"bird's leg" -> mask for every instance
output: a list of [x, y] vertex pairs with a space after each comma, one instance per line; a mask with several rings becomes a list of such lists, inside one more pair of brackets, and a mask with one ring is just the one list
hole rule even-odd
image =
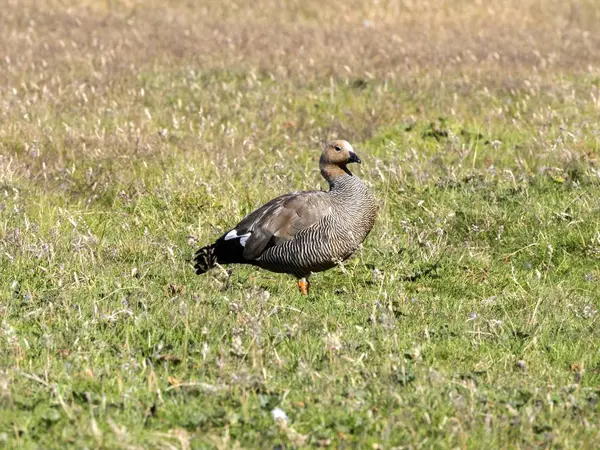
[[303, 277], [304, 278], [298, 279], [298, 286], [302, 295], [308, 295], [309, 291], [310, 284], [307, 278]]

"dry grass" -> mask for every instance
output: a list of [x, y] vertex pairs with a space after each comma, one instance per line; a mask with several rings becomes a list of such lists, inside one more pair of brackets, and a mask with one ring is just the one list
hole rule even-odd
[[[312, 148], [325, 135], [342, 134], [353, 140], [365, 141], [387, 124], [413, 118], [429, 120], [422, 106], [433, 100], [438, 110], [468, 118], [471, 111], [491, 116], [490, 95], [522, 93], [529, 97], [548, 97], [557, 105], [576, 94], [593, 96], [592, 101], [598, 102], [597, 84], [572, 83], [573, 76], [594, 78], [600, 59], [600, 35], [596, 26], [600, 9], [593, 2], [525, 1], [502, 2], [502, 6], [483, 6], [473, 2], [353, 2], [346, 4], [314, 2], [216, 2], [200, 7], [184, 2], [159, 3], [95, 2], [74, 6], [50, 2], [9, 2], [0, 31], [2, 117], [5, 124], [0, 130], [3, 148], [8, 149], [18, 141], [28, 147], [50, 139], [50, 145], [44, 145], [47, 170], [61, 170], [73, 159], [135, 155], [142, 149], [162, 153], [198, 151], [236, 151], [242, 142], [261, 141], [260, 133], [239, 122], [252, 120], [239, 114], [246, 106], [261, 108], [252, 127], [266, 129], [265, 134], [288, 134], [297, 146]], [[367, 85], [373, 85], [375, 94], [360, 105], [347, 104], [327, 119], [329, 128], [315, 130], [310, 111], [297, 111], [299, 103], [310, 103], [326, 90], [335, 97], [337, 87]], [[208, 139], [205, 133], [183, 133], [177, 145], [167, 147], [155, 134], [179, 125], [195, 132], [207, 125], [230, 126], [227, 139]], [[27, 172], [29, 178], [40, 179], [39, 166], [30, 167], [28, 152], [17, 152], [11, 169]], [[399, 96], [385, 98], [390, 90], [400, 91]]]
[[112, 77], [153, 64], [176, 63], [181, 66], [238, 70], [259, 69], [275, 76], [307, 81], [332, 76], [337, 78], [374, 76], [394, 79], [420, 72], [439, 77], [464, 73], [508, 75], [515, 72], [559, 70], [567, 72], [587, 70], [599, 63], [600, 39], [596, 25], [600, 19], [599, 7], [592, 1], [571, 2], [532, 0], [504, 2], [500, 5], [486, 6], [471, 1], [375, 2], [263, 2], [206, 2], [202, 8], [192, 2], [171, 2], [167, 8], [162, 2], [89, 2], [84, 6], [65, 7], [62, 3], [47, 2], [43, 8], [36, 2], [10, 2], [3, 19], [2, 54], [11, 60], [5, 62], [7, 82], [18, 85], [22, 82], [24, 68], [35, 82], [49, 81], [54, 75], [79, 73], [83, 78]]

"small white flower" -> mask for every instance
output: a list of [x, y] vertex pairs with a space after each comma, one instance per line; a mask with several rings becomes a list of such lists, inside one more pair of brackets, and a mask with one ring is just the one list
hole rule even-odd
[[338, 351], [342, 349], [341, 336], [337, 334], [333, 333], [329, 333], [325, 336], [324, 340], [325, 348], [326, 351]]
[[379, 269], [375, 268], [372, 270], [373, 280], [375, 283], [381, 280], [382, 280], [383, 276], [382, 272]]
[[489, 322], [489, 323], [492, 328], [496, 327], [499, 328], [502, 326], [503, 322], [502, 320], [496, 319], [491, 319]]
[[279, 421], [288, 422], [288, 417], [286, 413], [281, 408], [277, 407], [275, 407], [271, 412], [272, 417], [275, 421]]

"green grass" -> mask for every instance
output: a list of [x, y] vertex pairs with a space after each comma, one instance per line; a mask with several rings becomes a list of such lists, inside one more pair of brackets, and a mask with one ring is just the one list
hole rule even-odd
[[[568, 45], [541, 25], [530, 32], [538, 58], [503, 35], [491, 34], [485, 44], [509, 59], [483, 58], [479, 41], [456, 42], [464, 14], [513, 23], [514, 16], [535, 22], [542, 10], [519, 11], [517, 1], [503, 12], [483, 9], [467, 2], [444, 18], [417, 11], [397, 11], [396, 20], [437, 25], [435, 38], [414, 40], [418, 47], [436, 49], [438, 38], [480, 59], [457, 59], [443, 51], [422, 58], [410, 51], [411, 28], [403, 36], [405, 60], [364, 52], [360, 38], [389, 52], [387, 35], [358, 29], [364, 17], [347, 9], [339, 33], [348, 40], [339, 48], [313, 30], [333, 13], [329, 7], [287, 5], [286, 13], [269, 13], [277, 24], [299, 15], [282, 37], [281, 49], [296, 41], [315, 57], [312, 67], [279, 49], [277, 40], [261, 28], [263, 18], [235, 3], [230, 12], [213, 5], [209, 13], [176, 1], [157, 11], [114, 4], [112, 13], [91, 2], [87, 8], [43, 14], [25, 34], [0, 32], [6, 85], [0, 88], [0, 405], [0, 447], [17, 448], [521, 448], [592, 448], [600, 437], [600, 326], [600, 171], [599, 55], [577, 38], [579, 31], [594, 43], [596, 5], [585, 3], [556, 17], [570, 17], [572, 40]], [[299, 296], [294, 278], [236, 265], [230, 276], [218, 269], [198, 278], [189, 264], [194, 252], [265, 201], [291, 190], [324, 188], [316, 163], [323, 141], [333, 137], [350, 139], [364, 163], [355, 172], [371, 185], [381, 205], [379, 218], [363, 249], [342, 267], [312, 276], [310, 296]], [[234, 22], [254, 38], [229, 30], [235, 53], [213, 34], [192, 28], [195, 20], [219, 30]], [[26, 10], [11, 12], [2, 28], [18, 30]], [[79, 22], [98, 35], [99, 44], [80, 33]], [[64, 39], [66, 47], [43, 48], [47, 39]], [[367, 16], [377, 21], [385, 7], [374, 8]], [[275, 407], [284, 411], [288, 420], [273, 420]], [[327, 65], [345, 56], [346, 69]], [[46, 28], [49, 19], [63, 26]]]

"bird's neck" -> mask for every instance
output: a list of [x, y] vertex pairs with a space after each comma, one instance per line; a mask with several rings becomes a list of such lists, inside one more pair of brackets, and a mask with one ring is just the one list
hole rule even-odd
[[357, 176], [349, 175], [342, 171], [337, 177], [327, 180], [330, 187], [330, 191], [332, 194], [343, 193], [346, 191], [351, 192], [355, 190], [357, 186], [362, 184], [361, 180]]
[[322, 175], [329, 184], [333, 190], [334, 184], [338, 184], [339, 181], [345, 178], [352, 178], [352, 176], [346, 168], [346, 171], [341, 167], [337, 165], [333, 164], [320, 164], [320, 170]]

